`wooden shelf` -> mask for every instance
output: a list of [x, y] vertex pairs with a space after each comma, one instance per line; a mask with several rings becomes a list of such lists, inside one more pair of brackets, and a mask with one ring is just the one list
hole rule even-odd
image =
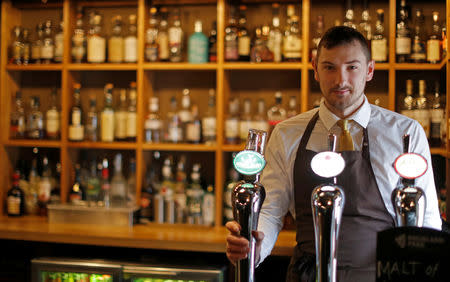
[[237, 62], [235, 63], [224, 63], [223, 67], [227, 70], [301, 70], [303, 67], [303, 63], [253, 63], [241, 62]]
[[127, 64], [128, 63], [119, 64], [107, 63], [99, 64], [95, 64], [81, 63], [79, 64], [70, 64], [68, 65], [68, 69], [74, 71], [136, 71], [137, 69], [137, 64], [133, 63]]
[[143, 145], [143, 149], [146, 150], [150, 150], [171, 151], [187, 151], [196, 152], [194, 151], [203, 152], [215, 152], [217, 149], [217, 145], [194, 144], [180, 143], [180, 144], [158, 143], [144, 143]]
[[77, 5], [84, 8], [85, 7], [93, 7], [91, 8], [100, 7], [137, 7], [139, 1], [135, 0], [119, 1], [120, 0], [114, 1], [115, 0], [99, 1], [88, 1], [84, 0], [86, 1], [79, 1], [78, 0]]
[[137, 147], [136, 143], [132, 142], [68, 142], [68, 147], [71, 148], [76, 148], [97, 149], [108, 149], [127, 150], [133, 150], [137, 148]]
[[217, 65], [218, 64], [214, 63], [194, 64], [188, 63], [146, 63], [142, 66], [144, 70], [215, 70], [217, 69]]
[[10, 64], [6, 65], [6, 70], [13, 71], [59, 71], [63, 69], [63, 65], [61, 64], [37, 64], [21, 65]]
[[437, 64], [422, 63], [418, 64], [414, 63], [400, 63], [394, 64], [394, 68], [397, 70], [440, 70], [446, 65], [446, 61], [444, 59], [441, 63]]
[[245, 146], [244, 142], [243, 144], [231, 145], [223, 145], [223, 151], [228, 152], [235, 152], [244, 150]]
[[4, 143], [5, 146], [14, 147], [36, 147], [55, 148], [59, 148], [61, 147], [61, 143], [60, 141], [48, 140], [32, 140], [24, 139], [22, 140], [9, 140]]
[[431, 154], [439, 155], [446, 158], [448, 157], [448, 154], [446, 148], [436, 148], [430, 147], [430, 150]]

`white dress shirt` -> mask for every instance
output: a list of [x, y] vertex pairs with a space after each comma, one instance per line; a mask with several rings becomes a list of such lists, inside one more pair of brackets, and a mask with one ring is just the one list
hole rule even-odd
[[[359, 110], [349, 117], [349, 128], [354, 144], [355, 150], [362, 150], [363, 128], [367, 128], [368, 132], [371, 163], [377, 184], [386, 207], [390, 215], [394, 218], [395, 214], [391, 201], [391, 194], [399, 182], [399, 176], [395, 171], [392, 165], [394, 161], [403, 151], [402, 135], [410, 134], [410, 152], [418, 153], [425, 157], [428, 163], [428, 170], [423, 176], [416, 180], [416, 185], [424, 189], [426, 196], [426, 208], [424, 226], [441, 230], [441, 220], [438, 207], [438, 202], [431, 164], [431, 157], [428, 142], [422, 126], [416, 121], [400, 114], [370, 104], [365, 96], [364, 102]], [[319, 118], [312, 132], [307, 146], [308, 150], [319, 152], [328, 150], [327, 136], [330, 132], [340, 136], [341, 130], [336, 123], [340, 118], [333, 114], [322, 102], [319, 108], [298, 115], [282, 122], [277, 125], [272, 133], [265, 152], [266, 166], [262, 174], [261, 182], [266, 190], [266, 198], [261, 210], [258, 229], [266, 234], [262, 244], [260, 263], [269, 255], [276, 241], [278, 234], [282, 227], [282, 221], [288, 209], [295, 218], [295, 199], [294, 194], [293, 171], [298, 147], [302, 136], [307, 125], [315, 113], [319, 110]]]

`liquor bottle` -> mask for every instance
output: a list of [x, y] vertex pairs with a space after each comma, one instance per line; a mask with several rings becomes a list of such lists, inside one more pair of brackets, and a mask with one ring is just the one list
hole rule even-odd
[[118, 15], [112, 18], [112, 34], [108, 41], [108, 62], [113, 63], [122, 63], [124, 59], [124, 40], [122, 28], [123, 23], [122, 22], [122, 16]]
[[255, 30], [255, 40], [253, 46], [251, 50], [250, 61], [258, 63], [263, 62], [272, 62], [273, 60], [273, 53], [271, 52], [266, 44], [268, 42], [264, 39], [267, 38], [263, 36], [263, 31], [262, 31], [264, 27], [257, 27]]
[[136, 141], [137, 129], [137, 110], [136, 108], [137, 100], [136, 81], [135, 83], [134, 81], [130, 83], [129, 96], [129, 102], [128, 109], [126, 117], [126, 134], [127, 140], [132, 142]]
[[225, 36], [224, 41], [225, 47], [225, 52], [224, 57], [225, 61], [238, 61], [239, 57], [238, 44], [238, 27], [236, 21], [235, 11], [235, 7], [231, 5], [230, 10], [230, 12], [228, 20], [228, 24], [225, 29]]
[[129, 175], [127, 179], [127, 206], [132, 207], [136, 206], [136, 162], [134, 158], [130, 158], [129, 169]]
[[251, 44], [250, 35], [248, 31], [246, 26], [247, 24], [246, 12], [247, 8], [245, 5], [240, 5], [239, 8], [238, 34], [238, 47], [239, 61], [244, 61], [248, 62], [250, 58], [250, 46]]
[[161, 8], [161, 19], [159, 28], [158, 33], [157, 41], [159, 48], [159, 60], [165, 62], [169, 61], [170, 54], [169, 49], [169, 43], [168, 24], [167, 17], [168, 13], [166, 8], [162, 7], [164, 8]]
[[344, 26], [350, 27], [356, 29], [357, 29], [356, 25], [354, 22], [354, 11], [352, 5], [351, 0], [346, 0], [346, 8], [345, 15], [343, 23]]
[[181, 27], [180, 12], [177, 8], [173, 14], [173, 21], [172, 25], [168, 30], [169, 41], [169, 45], [170, 61], [173, 62], [181, 62], [182, 60], [183, 46], [183, 35], [184, 37], [183, 31]]
[[191, 104], [190, 93], [189, 89], [183, 89], [181, 101], [181, 105], [182, 107], [178, 114], [181, 122], [183, 135], [182, 136], [183, 141], [187, 141], [187, 132], [186, 128], [188, 123], [192, 122], [193, 116], [192, 117]]
[[370, 15], [369, 13], [368, 0], [363, 0], [363, 10], [361, 16], [361, 20], [358, 26], [358, 31], [364, 35], [369, 46], [372, 39], [372, 31]]
[[406, 82], [406, 88], [405, 97], [403, 98], [402, 105], [400, 113], [410, 118], [415, 119], [414, 103], [413, 90], [413, 81], [409, 78]]
[[199, 111], [198, 107], [195, 103], [192, 107], [191, 111], [192, 115], [192, 119], [186, 125], [186, 141], [189, 143], [197, 144], [201, 142], [202, 136], [201, 128], [202, 128], [201, 124], [201, 120], [199, 118]]
[[122, 207], [126, 206], [127, 202], [127, 184], [125, 179], [122, 173], [122, 154], [118, 153], [115, 157], [114, 162], [114, 175], [111, 180], [111, 205], [114, 207]]
[[58, 26], [58, 27], [54, 36], [54, 43], [55, 47], [54, 52], [54, 61], [57, 63], [61, 63], [63, 59], [64, 45], [64, 26], [62, 18], [61, 19]]
[[120, 89], [119, 100], [118, 108], [114, 111], [114, 137], [115, 141], [125, 141], [126, 139], [127, 127], [127, 105], [126, 90], [124, 89]]
[[37, 159], [38, 149], [33, 147], [33, 158], [31, 164], [31, 168], [28, 177], [29, 182], [28, 187], [25, 191], [24, 189], [25, 195], [25, 208], [27, 214], [34, 215], [38, 214], [38, 196], [40, 177], [38, 173], [37, 166]]
[[136, 26], [137, 19], [135, 14], [130, 14], [129, 17], [128, 33], [124, 40], [124, 61], [127, 63], [136, 63], [137, 61], [137, 24]]
[[39, 97], [35, 96], [34, 96], [32, 97], [31, 98], [31, 105], [30, 103], [31, 108], [27, 120], [27, 134], [28, 138], [33, 139], [43, 139], [44, 135], [44, 128], [43, 115], [40, 109], [40, 101]]
[[146, 31], [145, 44], [145, 59], [150, 62], [154, 62], [158, 61], [158, 57], [159, 49], [157, 41], [158, 35], [158, 27], [157, 8], [155, 7], [151, 7], [150, 9], [150, 13], [149, 26]]
[[208, 54], [209, 48], [208, 50], [209, 44], [208, 39], [204, 33], [203, 35], [202, 28], [202, 23], [200, 20], [196, 20], [194, 26], [195, 24], [195, 32], [189, 37], [188, 48], [188, 61], [191, 63], [208, 63]]
[[32, 43], [31, 52], [31, 59], [33, 63], [41, 63], [41, 50], [43, 43], [43, 34], [44, 36], [43, 27], [43, 23], [39, 23], [36, 27], [36, 40]]
[[239, 108], [239, 101], [236, 97], [235, 99], [230, 99], [229, 102], [229, 111], [225, 121], [225, 142], [228, 144], [239, 144], [240, 140], [239, 129], [240, 129], [239, 122], [239, 118], [238, 114]]
[[87, 181], [86, 198], [87, 202], [89, 206], [97, 206], [97, 203], [99, 199], [100, 191], [101, 187], [100, 183], [100, 179], [97, 174], [97, 165], [95, 160], [92, 160], [90, 167], [90, 174]]
[[90, 26], [87, 39], [87, 63], [104, 63], [106, 58], [106, 40], [102, 32], [102, 28], [101, 24], [102, 20], [102, 16], [96, 12], [92, 12], [89, 16], [89, 22]]
[[23, 51], [22, 54], [22, 64], [27, 65], [31, 63], [31, 50], [30, 33], [29, 29], [25, 28], [24, 28], [22, 32]]
[[210, 31], [208, 39], [209, 45], [209, 52], [208, 54], [209, 62], [216, 62], [217, 60], [217, 23], [215, 20], [212, 25], [211, 31]]
[[111, 207], [111, 184], [109, 180], [109, 165], [108, 161], [105, 157], [102, 162], [101, 169], [101, 194], [99, 204], [104, 207], [107, 208]]
[[98, 140], [98, 115], [96, 105], [96, 100], [95, 96], [91, 96], [89, 102], [89, 109], [86, 115], [86, 127], [85, 125], [86, 130], [85, 133], [86, 141], [97, 142]]
[[207, 186], [207, 187], [203, 197], [202, 210], [203, 220], [203, 224], [207, 226], [212, 226], [214, 225], [215, 217], [215, 199], [214, 188], [211, 184]]
[[241, 115], [239, 123], [240, 127], [240, 135], [239, 133], [240, 138], [240, 142], [244, 142], [247, 140], [248, 132], [248, 131], [251, 127], [252, 123], [251, 104], [251, 100], [247, 98], [247, 99], [244, 100], [243, 107], [243, 112]]
[[297, 109], [297, 105], [296, 96], [291, 96], [289, 100], [288, 106], [287, 117], [288, 118], [290, 118], [297, 115], [298, 114]]
[[278, 90], [275, 94], [275, 105], [270, 108], [267, 113], [268, 121], [270, 127], [269, 131], [272, 132], [275, 126], [280, 122], [286, 119], [286, 111], [282, 106], [282, 93]]
[[142, 185], [140, 202], [139, 219], [140, 223], [146, 223], [150, 222], [154, 220], [154, 196], [156, 192], [160, 190], [161, 180], [161, 174], [160, 151], [153, 151], [152, 157], [151, 164], [148, 165], [148, 171], [145, 185]]
[[25, 137], [25, 113], [24, 108], [22, 104], [22, 95], [20, 91], [16, 91], [15, 102], [15, 107], [11, 113], [10, 118], [10, 138], [13, 139], [21, 139]]
[[175, 223], [181, 223], [185, 222], [186, 213], [187, 199], [186, 194], [187, 184], [186, 161], [186, 156], [182, 154], [177, 164], [174, 187], [175, 214]]
[[51, 176], [51, 172], [49, 166], [49, 162], [47, 156], [44, 156], [42, 164], [43, 164], [42, 176], [39, 181], [38, 200], [38, 205], [39, 215], [41, 215], [45, 216], [47, 213], [47, 205], [50, 199], [50, 194], [52, 189]]
[[265, 103], [264, 99], [259, 99], [257, 103], [257, 112], [252, 121], [251, 128], [266, 131], [270, 130], [269, 129], [269, 125], [267, 119], [267, 115]]
[[289, 25], [286, 29], [284, 34], [283, 41], [283, 61], [292, 62], [297, 62], [301, 61], [302, 43], [301, 35], [298, 16], [295, 15], [295, 5], [288, 5], [287, 12], [289, 20], [290, 18]]
[[22, 216], [25, 214], [25, 195], [24, 191], [20, 188], [19, 183], [20, 177], [20, 173], [17, 169], [13, 175], [13, 183], [11, 189], [8, 190], [7, 194], [7, 198], [6, 202], [7, 206], [7, 215], [15, 217]]
[[208, 107], [206, 112], [202, 119], [202, 128], [203, 142], [208, 145], [212, 145], [216, 143], [216, 120], [215, 97], [215, 90], [211, 88], [209, 90]]
[[386, 62], [388, 53], [387, 44], [387, 39], [384, 32], [385, 31], [384, 26], [384, 9], [377, 9], [377, 20], [375, 26], [375, 30], [371, 42], [371, 47], [372, 59], [376, 62]]
[[318, 46], [322, 37], [324, 33], [324, 19], [323, 15], [318, 15], [317, 17], [315, 29], [312, 37], [311, 44], [311, 50], [310, 57], [312, 61], [315, 57], [316, 57], [317, 53]]
[[71, 141], [82, 141], [84, 138], [84, 130], [83, 117], [81, 105], [81, 93], [80, 95], [81, 86], [79, 83], [75, 83], [73, 87], [74, 88], [73, 97], [73, 104], [70, 115], [70, 123], [68, 133], [68, 139]]
[[281, 62], [282, 58], [282, 44], [283, 36], [280, 27], [279, 8], [279, 4], [277, 3], [273, 3], [272, 6], [272, 25], [270, 29], [268, 41], [267, 45], [269, 49], [273, 54], [274, 58], [273, 62]]
[[414, 31], [412, 35], [412, 39], [411, 54], [410, 58], [412, 62], [417, 63], [422, 63], [426, 62], [426, 36], [424, 26], [425, 22], [423, 14], [421, 10], [417, 8], [414, 27]]
[[201, 166], [198, 162], [193, 165], [192, 171], [190, 176], [191, 180], [189, 187], [186, 192], [187, 198], [187, 202], [188, 216], [187, 223], [192, 224], [203, 224], [202, 211], [202, 207], [204, 192], [201, 185], [201, 176], [200, 172]]
[[426, 87], [425, 80], [419, 80], [419, 96], [415, 99], [414, 106], [414, 115], [416, 120], [421, 124], [424, 129], [427, 138], [431, 137], [430, 136], [430, 120], [429, 102], [426, 96]]
[[397, 22], [396, 31], [396, 59], [397, 63], [403, 63], [408, 62], [409, 58], [411, 54], [411, 32], [409, 26], [409, 15], [406, 7], [405, 0], [400, 0], [399, 21]]
[[61, 175], [61, 171], [62, 167], [60, 162], [57, 162], [55, 168], [55, 176], [56, 177], [52, 178], [52, 187], [53, 187], [50, 193], [49, 205], [50, 204], [56, 204], [61, 203], [61, 199], [60, 197], [61, 191], [60, 187]]
[[183, 131], [182, 124], [177, 108], [177, 104], [175, 96], [172, 96], [170, 100], [170, 108], [168, 114], [167, 112], [165, 131], [165, 141], [172, 143], [179, 143], [183, 141]]
[[72, 38], [72, 48], [71, 52], [72, 56], [72, 61], [75, 63], [81, 63], [85, 61], [86, 51], [86, 34], [84, 29], [83, 20], [83, 16], [82, 9], [80, 8], [77, 13], [76, 18], [76, 26], [73, 33]]
[[46, 135], [48, 139], [58, 139], [60, 135], [60, 113], [57, 106], [57, 92], [56, 88], [53, 88], [51, 93], [50, 106], [46, 113]]
[[[155, 196], [155, 221], [161, 223], [161, 222], [170, 223], [175, 223], [175, 206], [174, 195], [175, 183], [173, 174], [172, 170], [173, 162], [171, 155], [164, 160], [164, 164], [162, 168], [162, 180], [159, 192]], [[163, 207], [162, 211], [160, 209], [159, 204], [163, 203]]]
[[430, 146], [434, 147], [438, 147], [442, 146], [442, 134], [441, 134], [443, 122], [445, 119], [444, 112], [445, 104], [443, 98], [440, 94], [440, 89], [439, 82], [436, 80], [435, 85], [434, 94], [431, 100], [431, 105], [430, 114], [431, 118], [430, 131]]
[[43, 45], [41, 47], [41, 54], [40, 52], [41, 63], [45, 63], [48, 64], [53, 62], [54, 58], [55, 47], [52, 30], [52, 21], [50, 20], [46, 20], [44, 24], [44, 26]]
[[75, 166], [75, 177], [74, 182], [69, 193], [69, 200], [68, 198], [69, 203], [73, 204], [74, 205], [80, 205], [82, 201], [83, 197], [83, 193], [85, 193], [85, 190], [83, 186], [82, 188], [81, 173], [81, 167], [79, 163], [78, 162]]
[[101, 141], [106, 142], [110, 142], [114, 141], [114, 111], [112, 107], [112, 94], [113, 84], [105, 84], [104, 92], [105, 96], [105, 103], [104, 108], [100, 115], [100, 137]]
[[149, 112], [147, 116], [144, 124], [145, 136], [145, 142], [158, 143], [162, 141], [162, 132], [163, 124], [158, 112], [159, 112], [159, 101], [158, 97], [151, 97], [149, 100]]
[[12, 35], [13, 39], [10, 46], [10, 63], [19, 65], [22, 64], [23, 45], [22, 38], [22, 28], [19, 26], [15, 26], [12, 30]]
[[432, 27], [432, 31], [430, 36], [427, 41], [427, 62], [432, 63], [439, 63], [441, 60], [441, 55], [442, 51], [441, 50], [442, 46], [441, 45], [442, 41], [441, 34], [441, 30], [439, 20], [439, 12], [434, 11], [432, 14], [432, 18], [433, 22]]

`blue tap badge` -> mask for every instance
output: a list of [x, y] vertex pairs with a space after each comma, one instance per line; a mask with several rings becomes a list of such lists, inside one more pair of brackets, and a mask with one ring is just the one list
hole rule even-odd
[[254, 175], [260, 173], [264, 169], [266, 162], [263, 156], [257, 152], [248, 150], [245, 150], [238, 153], [235, 157], [233, 161], [233, 165], [238, 172], [244, 175]]

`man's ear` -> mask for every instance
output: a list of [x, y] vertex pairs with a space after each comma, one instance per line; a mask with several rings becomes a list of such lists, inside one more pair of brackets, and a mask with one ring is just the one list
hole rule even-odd
[[367, 75], [366, 76], [366, 81], [368, 81], [372, 80], [374, 74], [375, 68], [375, 62], [374, 60], [370, 60], [368, 63]]
[[317, 69], [318, 66], [317, 65], [318, 61], [317, 63], [317, 56], [311, 61], [312, 63], [312, 65], [314, 73], [314, 77], [316, 81], [320, 81], [319, 80]]

